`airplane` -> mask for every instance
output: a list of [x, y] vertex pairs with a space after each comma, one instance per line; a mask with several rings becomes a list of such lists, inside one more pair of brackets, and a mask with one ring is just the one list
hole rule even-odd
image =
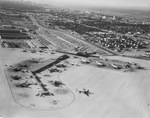
[[31, 50], [31, 53], [36, 53], [36, 50]]
[[49, 81], [49, 82], [56, 87], [61, 87], [59, 86], [66, 85], [61, 82], [62, 81], [58, 81], [54, 80], [56, 81], [53, 80]]
[[35, 95], [38, 96], [42, 97], [45, 96], [53, 96], [55, 95], [51, 92], [47, 91], [40, 91]]
[[21, 71], [21, 68], [17, 67], [14, 67], [13, 70], [16, 71]]
[[76, 89], [77, 92], [82, 93], [88, 96], [88, 98], [90, 94], [95, 94], [91, 92], [90, 91], [85, 89], [84, 87], [83, 90], [80, 90]]
[[56, 69], [58, 68], [51, 68], [53, 69], [49, 69], [50, 73], [57, 72], [61, 72], [63, 71]]
[[15, 76], [10, 76], [15, 80], [20, 80], [21, 78], [21, 77], [17, 75]]
[[28, 72], [29, 71], [24, 69], [22, 70], [20, 71], [24, 73]]
[[132, 62], [128, 62], [129, 65], [132, 65], [137, 66], [139, 64]]
[[50, 77], [52, 75], [46, 75], [48, 74], [44, 75], [46, 77]]
[[75, 62], [68, 62], [72, 65], [79, 66], [79, 64]]
[[84, 63], [90, 63], [90, 61], [88, 60], [81, 59], [81, 62]]
[[79, 51], [80, 47], [75, 47], [74, 49], [77, 51]]
[[96, 61], [96, 64], [99, 66], [106, 66], [106, 65], [100, 62]]
[[38, 85], [35, 83], [36, 84], [32, 84], [27, 81], [26, 81], [22, 83], [18, 83], [17, 82], [16, 87], [27, 88], [31, 88], [28, 86], [33, 85]]
[[124, 68], [131, 68], [131, 66], [128, 62], [128, 64], [124, 65]]
[[25, 50], [24, 48], [23, 52], [27, 52], [26, 48]]
[[51, 92], [47, 91], [45, 92], [41, 92], [41, 95], [39, 96], [53, 96], [55, 95]]
[[18, 66], [22, 67], [26, 67], [25, 68], [29, 67], [29, 66], [25, 64], [21, 64]]
[[146, 69], [144, 67], [140, 66], [138, 66], [137, 69]]
[[31, 62], [36, 63], [40, 63], [40, 59], [38, 59], [32, 58]]
[[118, 65], [112, 64], [111, 65], [112, 67], [116, 69], [121, 69], [122, 67]]
[[57, 65], [56, 66], [56, 67], [63, 68], [65, 68], [67, 66], [63, 64], [59, 64]]
[[106, 58], [102, 58], [104, 57], [99, 56], [100, 59], [105, 61], [109, 60]]

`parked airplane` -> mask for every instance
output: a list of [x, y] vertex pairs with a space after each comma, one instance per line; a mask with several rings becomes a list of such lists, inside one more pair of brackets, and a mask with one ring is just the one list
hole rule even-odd
[[139, 64], [132, 62], [128, 62], [128, 64], [136, 66]]
[[110, 65], [115, 69], [121, 69], [122, 67], [118, 65], [112, 64]]
[[106, 65], [100, 62], [96, 61], [96, 64], [99, 66], [106, 66]]
[[102, 58], [104, 57], [99, 56], [100, 59], [105, 61], [109, 60], [106, 58]]
[[20, 80], [21, 78], [21, 77], [17, 75], [15, 76], [10, 76], [15, 80]]
[[38, 85], [36, 83], [34, 84], [30, 83], [27, 81], [26, 81], [22, 83], [18, 83], [17, 82], [16, 87], [27, 88], [29, 88], [30, 85]]
[[22, 67], [26, 67], [25, 68], [29, 67], [29, 66], [25, 64], [21, 64], [18, 66]]
[[72, 65], [79, 66], [79, 64], [75, 62], [68, 62]]
[[138, 66], [137, 69], [146, 69], [144, 67], [140, 66]]
[[31, 50], [31, 53], [36, 53], [36, 50]]
[[88, 96], [88, 98], [90, 94], [95, 94], [91, 92], [90, 91], [85, 89], [84, 87], [83, 90], [80, 90], [76, 89], [77, 92], [82, 93]]
[[17, 67], [14, 67], [13, 70], [16, 71], [21, 71], [21, 68]]
[[27, 49], [24, 49], [23, 52], [27, 52]]
[[81, 59], [81, 62], [84, 63], [90, 63], [90, 61], [88, 60]]
[[53, 80], [49, 81], [49, 82], [56, 87], [61, 87], [59, 86], [66, 85], [64, 84], [60, 81], [56, 81]]
[[36, 63], [40, 63], [40, 60], [42, 59], [38, 59], [32, 58], [31, 62]]
[[52, 73], [55, 72], [62, 72], [62, 71], [56, 68], [53, 68], [51, 69], [48, 70]]
[[65, 68], [67, 66], [63, 64], [57, 64], [56, 67], [61, 68]]
[[35, 95], [37, 96], [41, 96], [39, 97], [48, 96], [53, 96], [55, 95], [51, 92], [47, 91], [40, 91], [40, 92]]

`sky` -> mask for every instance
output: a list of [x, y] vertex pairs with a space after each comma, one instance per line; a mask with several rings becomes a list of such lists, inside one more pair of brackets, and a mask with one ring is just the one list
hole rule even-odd
[[69, 6], [69, 5], [71, 6], [75, 5], [86, 6], [101, 6], [116, 7], [137, 7], [150, 8], [150, 0], [27, 0], [30, 1], [41, 3], [50, 4]]

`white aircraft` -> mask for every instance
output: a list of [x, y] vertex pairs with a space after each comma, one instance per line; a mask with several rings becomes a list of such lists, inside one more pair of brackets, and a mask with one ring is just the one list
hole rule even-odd
[[75, 62], [68, 62], [72, 65], [79, 66], [79, 64]]
[[106, 65], [100, 62], [96, 61], [96, 64], [99, 66], [104, 66]]
[[90, 63], [90, 61], [88, 60], [81, 59], [81, 62], [84, 63]]
[[121, 66], [118, 66], [114, 64], [111, 64], [112, 67], [116, 69], [121, 69]]
[[128, 64], [132, 65], [137, 66], [137, 63], [132, 62], [128, 62]]
[[31, 62], [36, 63], [40, 63], [41, 59], [38, 59], [32, 58]]
[[100, 56], [99, 57], [100, 59], [106, 61], [107, 61], [107, 59]]

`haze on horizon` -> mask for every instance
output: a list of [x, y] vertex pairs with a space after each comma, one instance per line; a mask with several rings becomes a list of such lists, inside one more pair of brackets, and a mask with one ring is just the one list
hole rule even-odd
[[108, 7], [125, 8], [129, 7], [130, 8], [141, 8], [150, 9], [150, 0], [27, 0], [30, 1], [38, 3], [49, 4], [61, 6], [81, 6], [96, 7], [102, 6], [104, 7]]

